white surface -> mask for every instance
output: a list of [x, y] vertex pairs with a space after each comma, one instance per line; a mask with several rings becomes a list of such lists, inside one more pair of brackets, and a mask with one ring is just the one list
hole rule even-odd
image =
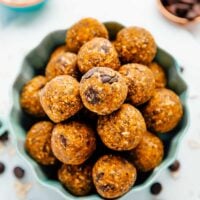
[[[200, 199], [200, 139], [200, 105], [199, 101], [200, 89], [200, 72], [199, 68], [200, 46], [200, 26], [187, 27], [187, 29], [173, 24], [164, 19], [157, 10], [156, 4], [156, 0], [125, 0], [127, 1], [105, 0], [98, 1], [90, 0], [50, 0], [44, 9], [31, 13], [17, 13], [6, 11], [0, 7], [0, 95], [0, 114], [6, 116], [10, 108], [9, 90], [19, 70], [23, 58], [25, 54], [39, 43], [41, 39], [51, 31], [58, 29], [65, 29], [78, 20], [83, 17], [89, 16], [97, 18], [101, 21], [110, 21], [114, 20], [128, 26], [133, 25], [143, 26], [150, 30], [154, 35], [159, 46], [167, 50], [174, 55], [185, 69], [183, 74], [189, 86], [190, 90], [189, 106], [191, 113], [191, 125], [181, 147], [178, 158], [181, 162], [181, 169], [178, 178], [172, 178], [168, 170], [163, 171], [157, 179], [163, 186], [163, 191], [159, 196], [155, 197], [151, 196], [148, 189], [137, 194], [129, 199], [134, 200], [149, 200], [153, 199], [162, 200], [196, 200]], [[6, 163], [6, 172], [0, 176], [0, 200], [12, 200], [21, 199], [17, 193], [14, 185], [15, 179], [12, 174], [12, 168], [16, 165], [22, 165], [26, 170], [26, 176], [22, 182], [27, 183], [31, 183], [32, 187], [24, 199], [31, 200], [64, 200], [58, 194], [38, 184], [29, 168], [13, 151], [13, 146], [9, 143], [6, 148], [0, 149], [0, 160]]]

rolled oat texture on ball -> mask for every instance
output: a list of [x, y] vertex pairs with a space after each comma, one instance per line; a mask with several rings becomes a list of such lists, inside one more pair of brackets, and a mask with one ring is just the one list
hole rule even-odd
[[79, 69], [82, 73], [86, 73], [89, 70], [94, 67], [102, 66], [111, 68], [115, 70], [118, 70], [120, 66], [118, 55], [114, 47], [110, 41], [104, 38], [98, 38], [100, 37], [96, 38], [95, 38], [84, 44], [80, 49], [78, 53], [78, 65]]
[[103, 67], [95, 67], [90, 70], [85, 74], [83, 76], [80, 83], [80, 92], [81, 98], [85, 107], [91, 111], [96, 113], [100, 115], [107, 115], [120, 108], [127, 96], [128, 88], [126, 84], [125, 80], [118, 72], [113, 70], [114, 69]]
[[39, 91], [44, 87], [47, 82], [47, 79], [43, 76], [39, 75], [39, 76], [34, 77], [23, 86], [22, 91], [20, 97], [20, 103], [23, 110], [27, 113], [36, 117], [41, 117], [45, 116], [45, 113], [41, 105], [39, 98]]
[[93, 188], [92, 173], [92, 165], [87, 163], [85, 163], [81, 165], [70, 165], [62, 164], [62, 165], [58, 172], [58, 178], [63, 185], [73, 194], [79, 196], [83, 196], [89, 194]]
[[157, 46], [153, 37], [150, 32], [143, 28], [139, 27], [127, 27], [129, 28], [125, 28], [118, 32], [116, 39], [115, 43], [114, 41], [115, 47], [119, 55], [120, 60], [124, 63], [134, 63], [149, 64], [154, 58], [156, 54], [157, 50]]
[[27, 134], [25, 143], [25, 147], [27, 151], [31, 156], [34, 159], [39, 163], [43, 165], [51, 165], [55, 164], [57, 159], [56, 158], [53, 154], [51, 147], [51, 137], [54, 124], [48, 121], [42, 121], [35, 123], [30, 129]]
[[48, 80], [50, 80], [57, 76], [62, 75], [70, 75], [75, 78], [78, 78], [79, 72], [77, 64], [77, 55], [73, 53], [67, 52], [63, 52], [65, 53], [60, 53], [52, 58], [51, 58], [46, 67], [45, 72], [45, 76], [46, 76]]
[[65, 120], [69, 118], [75, 114], [82, 108], [82, 104], [79, 91], [79, 82], [75, 79], [72, 77], [68, 75], [61, 75], [63, 76], [58, 76], [53, 79], [47, 83], [45, 87], [40, 91], [40, 101], [42, 106], [44, 110], [48, 116], [53, 122], [58, 123]]
[[128, 64], [124, 65], [119, 69], [119, 73], [124, 76], [125, 79], [128, 86], [128, 98], [133, 105], [137, 106], [143, 104], [149, 100], [153, 95], [153, 94], [155, 91], [155, 79], [153, 74], [151, 70], [146, 66], [140, 64], [136, 64], [135, 63], [131, 64]]
[[133, 165], [123, 158], [119, 156], [111, 155], [104, 155], [98, 159], [93, 168], [92, 173], [93, 181], [97, 191], [103, 198], [114, 199], [112, 198], [117, 198], [123, 195], [131, 189], [131, 188], [134, 184], [136, 180], [137, 174], [135, 167]]
[[77, 165], [81, 164], [87, 160], [92, 154], [96, 148], [96, 140], [94, 131], [87, 125], [86, 124], [74, 121], [70, 121], [72, 122], [61, 123], [56, 125], [53, 130], [51, 142], [52, 149], [55, 156], [62, 162], [66, 164]]
[[134, 148], [138, 145], [142, 138], [144, 133], [146, 132], [146, 127], [144, 119], [140, 111], [133, 106], [129, 104], [123, 104], [120, 108], [120, 109], [116, 111], [109, 115], [101, 116], [99, 116], [98, 122], [97, 131], [103, 143], [109, 148], [114, 150], [121, 151], [130, 150]]
[[144, 116], [147, 126], [148, 129], [154, 132], [161, 133], [165, 133], [170, 131], [176, 127], [180, 121], [183, 115], [183, 107], [180, 99], [178, 95], [170, 89], [160, 88], [161, 89], [156, 89], [156, 91], [153, 96], [142, 109], [143, 116]]
[[109, 38], [108, 37], [108, 32], [106, 28], [102, 23], [97, 20], [93, 18], [85, 18], [83, 19], [82, 19], [73, 25], [72, 27], [68, 29], [66, 36], [66, 44], [69, 51], [77, 53], [82, 45], [94, 38], [97, 37]]
[[146, 172], [152, 170], [160, 164], [163, 158], [164, 154], [164, 146], [162, 142], [158, 137], [151, 133], [147, 131], [146, 131], [141, 141], [136, 148], [130, 151], [130, 158], [133, 162], [137, 169], [143, 172]]

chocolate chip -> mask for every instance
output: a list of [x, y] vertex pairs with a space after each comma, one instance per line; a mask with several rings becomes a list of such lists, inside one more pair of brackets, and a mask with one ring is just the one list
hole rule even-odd
[[101, 46], [101, 49], [106, 53], [108, 53], [110, 48], [108, 47], [110, 46], [108, 46], [105, 44]]
[[192, 20], [197, 17], [197, 15], [195, 11], [192, 10], [188, 12], [186, 17], [187, 17], [188, 20]]
[[169, 170], [172, 172], [178, 171], [180, 168], [180, 163], [177, 159], [173, 164], [169, 166]]
[[0, 137], [0, 142], [4, 142], [8, 141], [9, 137], [8, 139], [8, 133], [9, 135], [8, 131], [5, 131]]
[[100, 174], [99, 172], [96, 176], [96, 180], [98, 183], [99, 179], [101, 179], [104, 175], [104, 173], [102, 171]]
[[195, 0], [180, 0], [180, 2], [188, 4], [194, 4], [198, 2]]
[[181, 65], [180, 70], [180, 72], [183, 73], [184, 71], [184, 69]]
[[1, 161], [0, 163], [0, 174], [2, 174], [5, 170], [5, 166]]
[[96, 104], [100, 102], [100, 98], [98, 97], [99, 93], [94, 89], [91, 87], [89, 87], [85, 92], [84, 94], [86, 98], [87, 101], [92, 104]]
[[105, 184], [107, 185], [103, 185], [99, 186], [99, 189], [105, 192], [111, 191], [115, 189], [115, 186], [112, 184]]
[[158, 195], [162, 190], [162, 185], [161, 184], [157, 182], [157, 183], [152, 184], [151, 188], [150, 189], [151, 194], [156, 195]]
[[65, 147], [67, 146], [67, 139], [62, 135], [60, 135], [60, 140], [62, 145]]
[[91, 77], [94, 73], [98, 71], [98, 69], [96, 68], [94, 68], [88, 71], [88, 72], [83, 75], [82, 79], [87, 79]]
[[182, 18], [186, 17], [187, 14], [191, 7], [190, 6], [190, 5], [182, 3], [176, 3], [178, 4], [174, 4], [174, 5], [176, 9], [175, 11], [177, 16], [182, 17]]
[[114, 76], [110, 76], [105, 74], [101, 74], [100, 78], [101, 76], [101, 80], [103, 83], [107, 83], [111, 84], [118, 81], [118, 77], [116, 75]]
[[15, 176], [16, 176], [16, 178], [20, 179], [24, 177], [25, 172], [24, 169], [20, 168], [22, 167], [16, 166], [18, 167], [15, 167], [13, 171]]

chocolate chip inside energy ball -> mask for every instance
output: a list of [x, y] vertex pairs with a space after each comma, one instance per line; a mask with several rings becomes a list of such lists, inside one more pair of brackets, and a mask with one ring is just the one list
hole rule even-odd
[[162, 185], [158, 182], [157, 182], [153, 184], [152, 185], [150, 189], [151, 194], [156, 195], [160, 194], [160, 193], [162, 190]]
[[25, 170], [18, 166], [16, 166], [13, 171], [16, 178], [20, 179], [24, 177], [25, 173]]
[[118, 109], [122, 105], [126, 98], [128, 90], [124, 77], [116, 71], [110, 68], [104, 67], [95, 67], [90, 70], [85, 74], [83, 76], [80, 83], [80, 92], [81, 98], [85, 107], [89, 110], [100, 115], [104, 115], [109, 114]]
[[0, 137], [0, 142], [4, 142], [3, 143], [7, 141], [8, 141], [9, 137], [8, 135], [9, 135], [8, 131], [5, 131]]
[[1, 174], [5, 171], [5, 167], [4, 163], [0, 162], [0, 174]]
[[169, 170], [172, 172], [178, 171], [180, 168], [180, 163], [177, 159], [173, 164], [169, 166]]

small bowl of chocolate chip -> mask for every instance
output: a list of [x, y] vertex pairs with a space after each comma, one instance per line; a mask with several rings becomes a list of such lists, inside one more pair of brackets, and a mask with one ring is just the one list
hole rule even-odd
[[174, 22], [177, 23], [184, 25], [193, 22], [200, 22], [200, 0], [157, 0], [158, 4], [158, 6], [161, 12], [165, 17]]

